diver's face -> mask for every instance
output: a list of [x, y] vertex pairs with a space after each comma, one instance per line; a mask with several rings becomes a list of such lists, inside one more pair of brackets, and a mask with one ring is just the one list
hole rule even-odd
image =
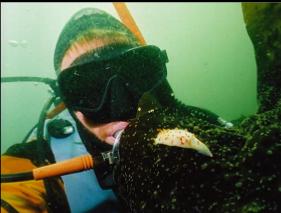
[[115, 137], [114, 134], [118, 131], [126, 128], [128, 124], [128, 122], [124, 121], [114, 121], [114, 122], [98, 124], [86, 118], [81, 112], [77, 111], [75, 113], [77, 118], [86, 128], [100, 140], [108, 144], [113, 145], [115, 141]]

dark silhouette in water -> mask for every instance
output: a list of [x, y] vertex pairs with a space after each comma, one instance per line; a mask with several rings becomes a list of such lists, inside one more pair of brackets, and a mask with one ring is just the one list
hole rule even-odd
[[[260, 104], [258, 113], [245, 119], [235, 127], [229, 129], [221, 127], [198, 115], [197, 110], [189, 110], [172, 96], [162, 98], [171, 104], [165, 108], [157, 107], [149, 110], [149, 106], [137, 119], [132, 121], [123, 134], [120, 146], [120, 162], [115, 169], [115, 179], [118, 185], [119, 194], [130, 212], [265, 212], [281, 212], [281, 165], [280, 161], [281, 151], [281, 109], [280, 82], [281, 76], [280, 63], [281, 45], [280, 41], [281, 35], [281, 4], [243, 4], [243, 10], [247, 29], [255, 47], [258, 69], [258, 97]], [[155, 144], [155, 138], [162, 129], [186, 129], [193, 134], [211, 150], [213, 158], [199, 153], [195, 150], [159, 144]]]
[[246, 25], [247, 30], [250, 37], [254, 45], [256, 60], [257, 64], [258, 90], [258, 99], [260, 103], [259, 112], [264, 112], [268, 110], [272, 109], [277, 106], [278, 101], [280, 101], [281, 95], [281, 48], [281, 19], [280, 21], [281, 3], [265, 3], [259, 4], [243, 3], [242, 6], [244, 18]]

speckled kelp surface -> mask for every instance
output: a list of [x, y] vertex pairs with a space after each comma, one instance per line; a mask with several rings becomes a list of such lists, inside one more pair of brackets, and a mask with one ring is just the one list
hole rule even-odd
[[[266, 113], [254, 116], [244, 121], [240, 128], [225, 129], [207, 123], [191, 115], [182, 118], [177, 112], [165, 111], [154, 111], [143, 116], [130, 124], [122, 137], [122, 143], [120, 147], [121, 160], [115, 174], [116, 180], [119, 186], [119, 193], [127, 203], [131, 212], [261, 212], [280, 211], [281, 181], [280, 182], [281, 164], [279, 158], [281, 154], [281, 145], [280, 140], [281, 129], [279, 124], [281, 117], [280, 107]], [[153, 141], [159, 130], [165, 128], [184, 128], [192, 132], [209, 147], [214, 156], [212, 157], [205, 156], [191, 149], [186, 149], [161, 145], [154, 145]]]
[[281, 26], [281, 3], [259, 3], [255, 4], [251, 3], [242, 3], [243, 13], [247, 31], [252, 41], [254, 46], [257, 65], [258, 87], [258, 98], [260, 103], [259, 112], [263, 112], [267, 110], [272, 109], [277, 103], [281, 96]]
[[[254, 4], [243, 8], [244, 13], [255, 15], [265, 13], [263, 20], [256, 17], [258, 21], [249, 22], [246, 20], [250, 36], [260, 29], [265, 33], [266, 42], [261, 44], [255, 43], [257, 39], [252, 39], [255, 47], [258, 63], [258, 89], [261, 105], [258, 113], [247, 118], [237, 126], [227, 129], [210, 123], [192, 113], [182, 113], [182, 106], [173, 108], [153, 110], [132, 121], [129, 126], [122, 135], [120, 147], [120, 162], [115, 169], [115, 179], [118, 185], [118, 191], [121, 198], [127, 206], [129, 212], [243, 212], [281, 212], [281, 123], [280, 76], [280, 29], [280, 4], [273, 6], [264, 5], [258, 6]], [[195, 134], [197, 138], [207, 145], [212, 152], [213, 158], [203, 155], [194, 150], [167, 146], [160, 144], [155, 145], [154, 140], [161, 129], [174, 129], [172, 128], [186, 129]], [[274, 56], [265, 56], [262, 49], [266, 47], [273, 50]], [[276, 28], [267, 26], [268, 31], [263, 31], [263, 28], [252, 26], [261, 24], [264, 26], [277, 24]], [[271, 39], [272, 46], [268, 43]], [[267, 15], [272, 18], [267, 19]], [[270, 33], [271, 28], [274, 32]]]

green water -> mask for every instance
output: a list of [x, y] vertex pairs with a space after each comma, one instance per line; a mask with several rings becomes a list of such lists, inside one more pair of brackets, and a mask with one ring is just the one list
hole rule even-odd
[[[126, 3], [148, 44], [154, 44], [167, 51], [169, 57], [168, 70], [168, 79], [177, 97], [185, 103], [191, 105], [199, 106], [210, 110], [229, 120], [237, 119], [241, 116], [246, 116], [254, 113], [257, 109], [256, 92], [256, 65], [252, 43], [248, 37], [243, 19], [241, 5], [237, 3]], [[38, 76], [54, 78], [55, 74], [53, 68], [53, 55], [57, 39], [64, 25], [75, 12], [84, 7], [96, 7], [106, 11], [117, 17], [117, 14], [111, 3], [1, 3], [1, 76]], [[40, 111], [49, 96], [46, 86], [26, 83], [15, 83], [5, 84], [1, 83], [1, 154], [11, 145], [20, 142], [32, 126], [37, 122]]]

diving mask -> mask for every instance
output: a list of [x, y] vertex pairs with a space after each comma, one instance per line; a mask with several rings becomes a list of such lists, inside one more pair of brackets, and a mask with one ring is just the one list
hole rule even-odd
[[149, 91], [156, 87], [166, 78], [167, 72], [165, 64], [168, 60], [166, 52], [161, 50], [158, 47], [151, 45], [132, 48], [113, 58], [104, 60], [95, 60], [89, 63], [68, 68], [62, 71], [58, 77], [58, 82], [61, 96], [67, 107], [75, 111], [81, 111], [84, 115], [98, 123], [102, 123], [117, 120], [125, 120], [134, 117], [136, 113], [138, 101], [144, 93]]

